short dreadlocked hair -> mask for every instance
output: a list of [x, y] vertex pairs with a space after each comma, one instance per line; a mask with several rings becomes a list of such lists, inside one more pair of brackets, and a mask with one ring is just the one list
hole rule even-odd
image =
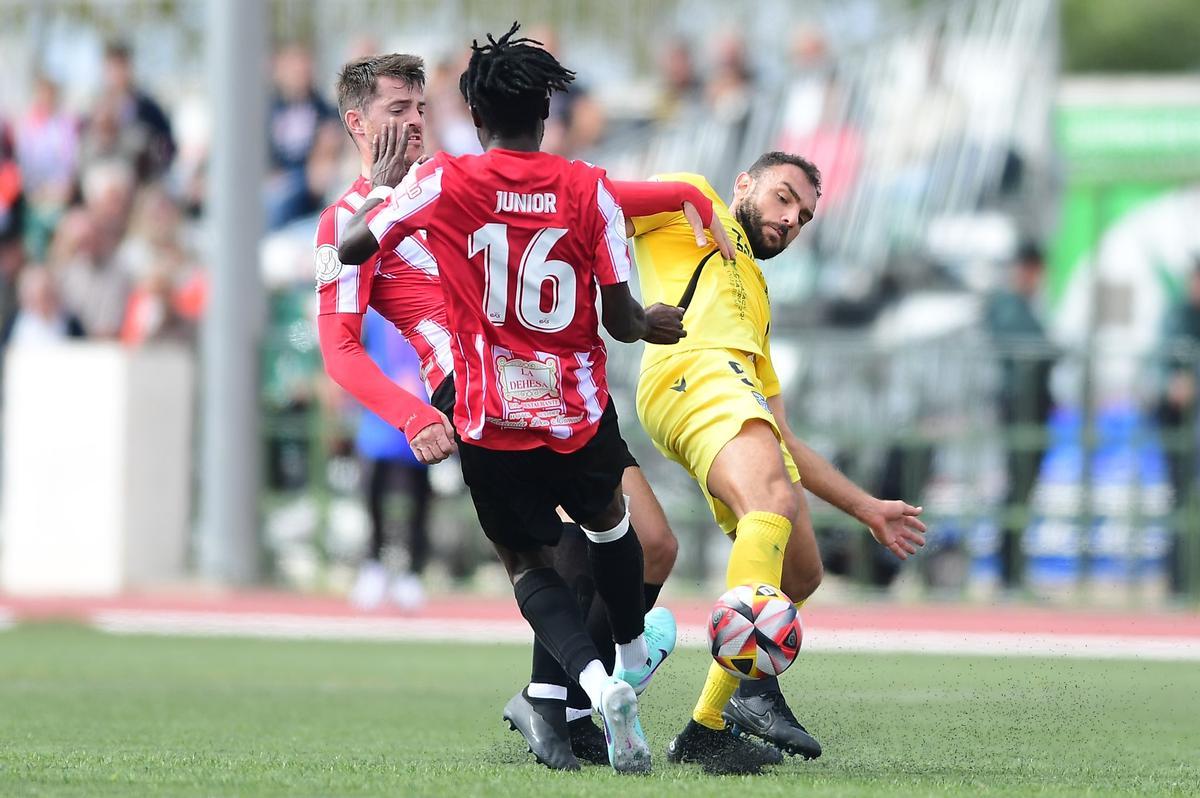
[[527, 38], [513, 38], [521, 25], [515, 21], [509, 31], [497, 40], [490, 33], [484, 46], [473, 40], [470, 60], [460, 79], [460, 90], [464, 99], [477, 113], [487, 127], [504, 135], [528, 133], [544, 115], [547, 101], [552, 91], [566, 91], [576, 74], [565, 68], [537, 41]]

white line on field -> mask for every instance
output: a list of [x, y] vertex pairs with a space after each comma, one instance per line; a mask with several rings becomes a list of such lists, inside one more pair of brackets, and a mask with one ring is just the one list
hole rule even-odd
[[[528, 627], [521, 621], [448, 620], [421, 618], [355, 618], [264, 613], [166, 612], [109, 610], [93, 613], [92, 624], [98, 628], [111, 633], [199, 636], [223, 636], [298, 639], [381, 641], [404, 641], [417, 640], [468, 643], [529, 642], [533, 637]], [[1200, 661], [1200, 638], [1088, 635], [810, 629], [805, 634], [804, 650], [822, 652], [1006, 656], [1049, 656], [1100, 659], [1135, 659]], [[707, 645], [703, 626], [680, 626], [679, 642], [682, 646], [703, 647]]]
[[6, 629], [16, 625], [14, 613], [11, 610], [0, 608], [0, 630]]

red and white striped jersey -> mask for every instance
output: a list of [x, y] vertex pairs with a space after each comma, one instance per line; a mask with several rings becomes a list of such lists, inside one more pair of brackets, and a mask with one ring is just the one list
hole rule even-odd
[[630, 268], [624, 217], [603, 169], [550, 154], [493, 149], [482, 155], [454, 157], [441, 153], [412, 171], [368, 223], [383, 250], [422, 228], [439, 265], [452, 334], [456, 393], [455, 426], [464, 439], [486, 448], [516, 450], [545, 446], [559, 452], [575, 451], [592, 438], [608, 399], [605, 369], [606, 351], [598, 330], [597, 286], [627, 282]]
[[453, 360], [444, 301], [440, 287], [437, 264], [422, 235], [415, 233], [383, 248], [367, 262], [358, 266], [341, 263], [337, 255], [342, 233], [353, 214], [361, 207], [372, 186], [368, 178], [360, 177], [334, 204], [325, 209], [320, 218], [315, 243], [317, 287], [320, 314], [346, 313], [364, 314], [369, 305], [395, 326], [414, 348], [421, 361], [421, 375], [430, 395], [452, 371]]

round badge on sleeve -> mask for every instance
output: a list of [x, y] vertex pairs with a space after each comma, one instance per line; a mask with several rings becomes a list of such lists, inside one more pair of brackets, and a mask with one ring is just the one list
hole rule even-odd
[[337, 279], [342, 269], [343, 265], [338, 256], [337, 248], [329, 244], [318, 246], [315, 253], [316, 267], [316, 278], [319, 283], [329, 283]]

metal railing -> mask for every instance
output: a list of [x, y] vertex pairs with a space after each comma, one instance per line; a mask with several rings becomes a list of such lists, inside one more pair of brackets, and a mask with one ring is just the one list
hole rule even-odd
[[[931, 531], [927, 551], [902, 567], [872, 541], [864, 527], [818, 500], [812, 503], [813, 522], [830, 572], [843, 574], [864, 588], [882, 588], [907, 571], [916, 591], [955, 598], [1003, 589], [1000, 541], [1006, 525], [1019, 534], [1023, 581], [1013, 588], [1035, 595], [1131, 604], [1200, 598], [1200, 491], [1196, 491], [1200, 419], [1194, 404], [1167, 426], [1158, 409], [1162, 353], [1106, 350], [1093, 356], [1144, 376], [1142, 396], [1090, 396], [1083, 380], [1086, 351], [1019, 344], [1000, 347], [970, 328], [930, 340], [893, 344], [865, 335], [816, 330], [780, 334], [773, 344], [792, 427], [805, 440], [871, 493], [923, 505]], [[348, 427], [314, 400], [299, 412], [269, 411], [268, 436], [302, 450], [298, 480], [270, 492], [267, 505], [277, 510], [302, 499], [309, 513], [301, 535], [267, 537], [290, 558], [307, 545], [314, 569], [355, 560], [355, 540], [364, 534], [347, 509], [359, 502], [345, 450]], [[656, 451], [637, 422], [633, 394], [640, 359], [637, 347], [612, 346], [609, 372], [625, 435], [665, 509], [682, 546], [674, 580], [705, 584], [723, 573], [726, 544], [692, 478]], [[460, 577], [491, 558], [464, 495], [446, 497], [434, 515], [435, 545]], [[1043, 425], [1021, 412], [1006, 422], [1001, 398], [1006, 363], [1041, 363], [1053, 358], [1054, 407]], [[1031, 487], [1023, 497], [1012, 497], [1013, 458], [1032, 457]], [[1200, 376], [1200, 346], [1181, 345], [1174, 358]]]

